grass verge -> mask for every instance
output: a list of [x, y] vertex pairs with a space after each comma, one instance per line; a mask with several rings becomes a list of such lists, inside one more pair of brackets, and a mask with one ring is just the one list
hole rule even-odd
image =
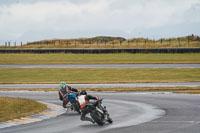
[[200, 62], [200, 55], [199, 53], [181, 54], [134, 54], [123, 53], [119, 54], [0, 54], [0, 64], [193, 64], [199, 64]]
[[[78, 88], [79, 90], [96, 91], [100, 92], [103, 91], [108, 91], [125, 92], [142, 92], [149, 91], [147, 92], [156, 91], [168, 91], [178, 93], [185, 93], [196, 94], [200, 94], [200, 87], [133, 87], [129, 88]], [[57, 91], [60, 89], [58, 88], [8, 88], [10, 89], [6, 88], [0, 88], [0, 91], [20, 91], [24, 90], [29, 91]]]
[[36, 114], [43, 111], [47, 108], [44, 104], [31, 100], [19, 98], [1, 97], [0, 98], [0, 122], [2, 122], [15, 119], [19, 119], [19, 118], [31, 115]]
[[7, 83], [8, 84], [17, 83], [18, 84], [25, 83], [23, 84], [32, 83], [59, 83], [65, 81], [68, 83], [154, 83], [181, 82], [200, 82], [200, 68], [184, 68], [180, 69], [176, 68], [130, 68], [126, 69], [116, 68], [101, 68], [103, 69], [97, 68], [88, 68], [90, 69], [84, 68], [66, 68], [68, 69], [62, 68], [57, 69], [47, 68], [16, 68], [12, 69], [8, 68], [4, 68], [0, 69], [0, 83], [3, 84]]

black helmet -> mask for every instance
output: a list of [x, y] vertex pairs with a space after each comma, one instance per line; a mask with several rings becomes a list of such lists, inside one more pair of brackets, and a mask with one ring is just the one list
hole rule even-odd
[[80, 93], [80, 95], [87, 95], [87, 92], [84, 90], [83, 89]]

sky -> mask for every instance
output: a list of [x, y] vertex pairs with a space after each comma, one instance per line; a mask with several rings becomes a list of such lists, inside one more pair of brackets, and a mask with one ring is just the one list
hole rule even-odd
[[196, 35], [200, 35], [200, 0], [0, 0], [0, 44], [5, 43], [5, 41], [17, 42], [18, 44], [20, 41], [27, 42], [48, 39], [54, 39], [79, 38], [101, 36], [108, 36], [123, 37], [127, 39], [142, 37], [154, 39], [174, 37], [185, 36], [193, 34]]

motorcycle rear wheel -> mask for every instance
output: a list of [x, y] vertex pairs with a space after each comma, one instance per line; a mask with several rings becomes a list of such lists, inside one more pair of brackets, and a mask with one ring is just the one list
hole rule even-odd
[[80, 107], [80, 106], [78, 102], [74, 100], [72, 103], [73, 106], [76, 112], [79, 112], [77, 113], [81, 114]]

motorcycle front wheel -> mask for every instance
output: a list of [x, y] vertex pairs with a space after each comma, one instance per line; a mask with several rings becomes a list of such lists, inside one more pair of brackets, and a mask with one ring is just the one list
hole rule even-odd
[[107, 120], [110, 124], [114, 122], [113, 121], [111, 117], [110, 119], [109, 115]]
[[102, 114], [101, 114], [97, 111], [95, 110], [90, 113], [90, 114], [92, 118], [98, 125], [102, 126], [106, 123], [105, 122], [104, 118], [102, 118]]

